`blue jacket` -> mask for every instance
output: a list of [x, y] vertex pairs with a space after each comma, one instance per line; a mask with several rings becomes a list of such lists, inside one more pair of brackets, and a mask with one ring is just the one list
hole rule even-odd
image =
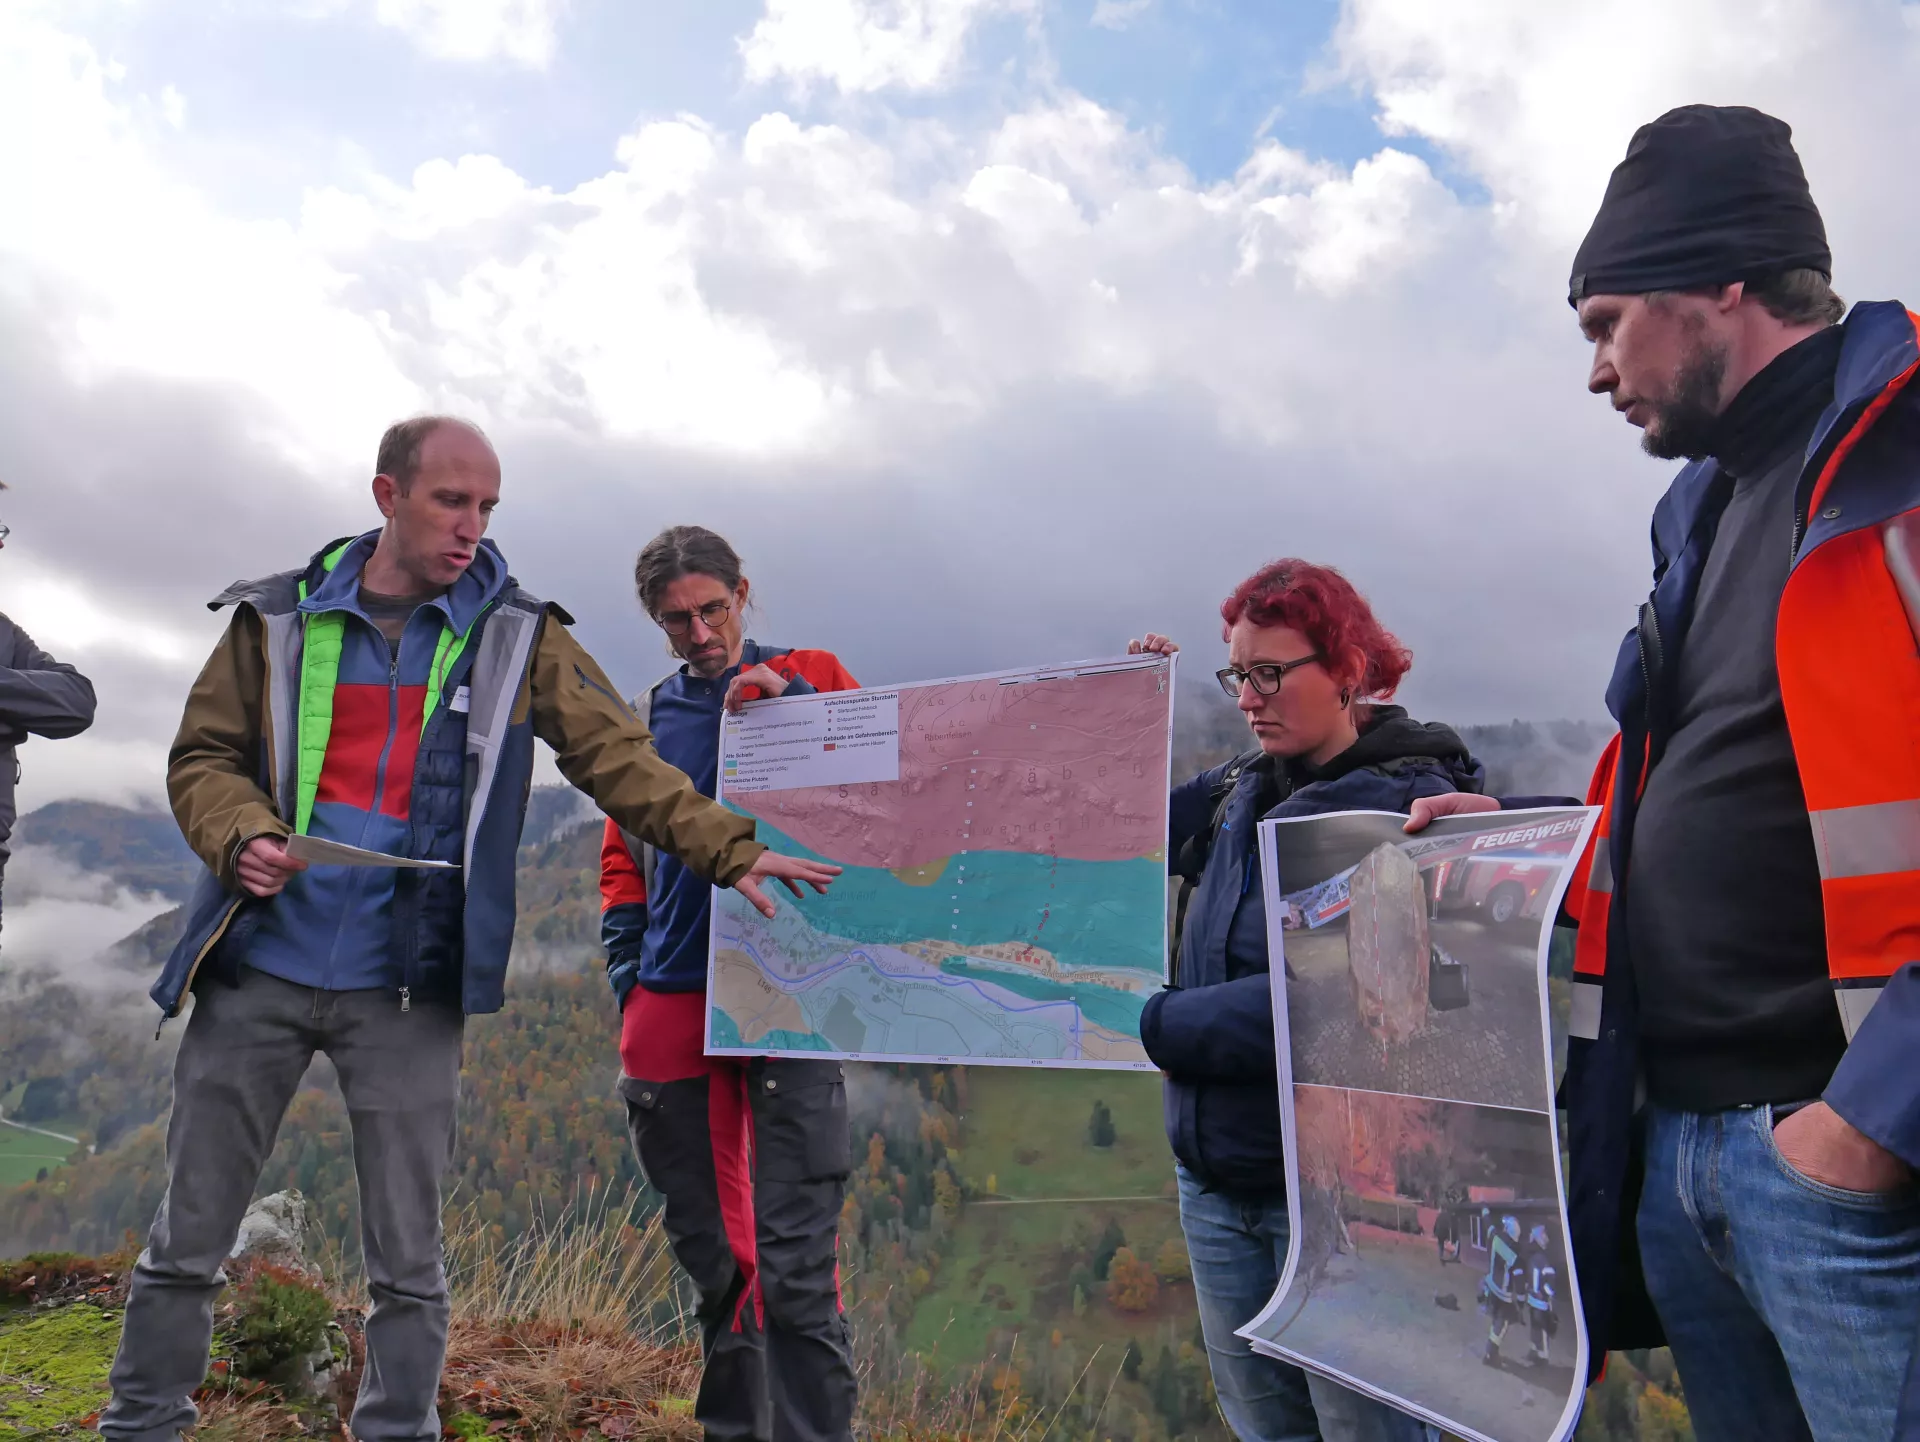
[[[1684, 467], [1655, 509], [1652, 526], [1654, 589], [1620, 650], [1606, 701], [1621, 730], [1606, 849], [1595, 869], [1595, 890], [1611, 892], [1600, 995], [1591, 1023], [1571, 1037], [1562, 1098], [1567, 1111], [1571, 1239], [1596, 1365], [1606, 1350], [1660, 1345], [1660, 1331], [1640, 1280], [1632, 1221], [1638, 1194], [1637, 1010], [1625, 903], [1642, 766], [1666, 698], [1646, 691], [1649, 667], [1679, 654], [1725, 492], [1716, 463], [1710, 460]], [[1833, 402], [1814, 427], [1798, 494], [1805, 528], [1795, 555], [1796, 576], [1824, 549], [1867, 531], [1879, 551], [1879, 531], [1920, 512], [1920, 389], [1904, 384], [1920, 361], [1915, 320], [1897, 303], [1861, 303], [1846, 319]], [[1914, 1165], [1920, 1165], [1920, 1078], [1911, 1061], [1920, 1033], [1920, 966], [1908, 964], [1893, 973], [1843, 1056], [1823, 1098], [1840, 1116]], [[1854, 617], [1857, 634], [1832, 637], [1842, 656], [1865, 656], [1865, 641], [1881, 642], [1890, 619], [1899, 629], [1897, 650], [1912, 646], [1907, 614]], [[1845, 688], [1831, 711], [1857, 705], [1861, 728], [1898, 728], [1903, 723]], [[1829, 465], [1838, 465], [1818, 511], [1808, 505], [1818, 478]], [[1920, 1352], [1908, 1389], [1920, 1414]]]
[[[753, 821], [717, 808], [654, 752], [648, 733], [566, 629], [566, 612], [519, 589], [491, 543], [443, 604], [416, 613], [396, 658], [380, 660], [377, 684], [361, 668], [385, 648], [384, 638], [357, 614], [342, 568], [366, 555], [357, 541], [327, 567], [344, 542], [328, 546], [301, 569], [233, 586], [211, 605], [235, 608], [234, 620], [195, 684], [169, 763], [169, 794], [184, 835], [208, 868], [188, 905], [186, 932], [150, 992], [165, 1014], [176, 1014], [199, 976], [235, 981], [245, 964], [291, 973], [315, 986], [396, 985], [403, 1007], [415, 991], [457, 998], [470, 1015], [500, 1008], [515, 925], [515, 863], [538, 738], [553, 748], [561, 774], [647, 842], [684, 858], [708, 882], [732, 886], [766, 849], [752, 839]], [[293, 832], [303, 802], [302, 760], [321, 762], [308, 830], [410, 858], [457, 861], [458, 869], [397, 872], [315, 867], [274, 899], [255, 899], [237, 884], [236, 857], [250, 839]], [[306, 668], [324, 666], [315, 615], [346, 612], [329, 722], [299, 702]], [[418, 639], [429, 653], [446, 616], [472, 620], [464, 645], [445, 654], [440, 685], [417, 697], [407, 687]]]
[[[1417, 798], [1484, 788], [1484, 771], [1450, 727], [1413, 722], [1400, 707], [1376, 707], [1358, 742], [1322, 769], [1261, 758], [1246, 767], [1226, 802], [1224, 816], [1189, 903], [1180, 947], [1178, 984], [1151, 997], [1141, 1015], [1141, 1037], [1151, 1060], [1165, 1072], [1165, 1123], [1170, 1145], [1180, 1163], [1207, 1187], [1266, 1198], [1285, 1194], [1285, 1177], [1263, 893], [1258, 878], [1256, 826], [1261, 819], [1297, 817], [1349, 810], [1408, 811]], [[1170, 801], [1169, 859], [1176, 875], [1189, 840], [1204, 836], [1215, 812], [1214, 791], [1228, 768], [1223, 764], [1174, 789]]]
[[[471, 660], [464, 652], [448, 673], [434, 717], [424, 716], [430, 670], [443, 629], [463, 636], [507, 588], [506, 567], [497, 550], [486, 544], [447, 594], [417, 609], [396, 652], [357, 601], [362, 570], [378, 539], [378, 532], [357, 538], [296, 610], [306, 618], [335, 612], [346, 618], [326, 751], [307, 832], [313, 837], [389, 854], [458, 863], [462, 860], [464, 807], [462, 793]], [[443, 992], [453, 991], [459, 974], [460, 888], [457, 874], [318, 865], [294, 876], [254, 929], [245, 964], [290, 982], [329, 990], [416, 987]], [[396, 903], [416, 913], [396, 946]]]
[[[620, 1004], [636, 983], [656, 992], [701, 992], [707, 985], [712, 887], [672, 856], [658, 853], [653, 876], [643, 879], [621, 832], [610, 822], [602, 859], [602, 944], [607, 953], [609, 981]], [[652, 729], [660, 755], [688, 775], [702, 796], [712, 797], [716, 790], [722, 701], [737, 672], [763, 663], [785, 678], [787, 697], [856, 688], [856, 681], [830, 652], [769, 646], [747, 639], [740, 663], [712, 681], [695, 676], [684, 665], [635, 702], [635, 708]]]

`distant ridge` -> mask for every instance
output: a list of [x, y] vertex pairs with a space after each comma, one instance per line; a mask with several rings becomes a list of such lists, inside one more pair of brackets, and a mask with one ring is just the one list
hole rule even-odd
[[52, 851], [80, 870], [104, 874], [132, 892], [157, 893], [179, 903], [187, 899], [199, 871], [199, 863], [183, 839], [170, 812], [155, 808], [129, 808], [96, 801], [64, 800], [45, 805], [20, 818], [12, 838], [12, 848], [35, 847]]

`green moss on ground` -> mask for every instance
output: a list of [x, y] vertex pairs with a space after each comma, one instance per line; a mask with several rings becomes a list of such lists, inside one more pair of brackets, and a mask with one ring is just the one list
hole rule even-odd
[[120, 1332], [119, 1313], [80, 1303], [18, 1317], [0, 1328], [0, 1442], [19, 1442], [46, 1434], [62, 1424], [74, 1424], [100, 1409], [108, 1399], [107, 1379]]

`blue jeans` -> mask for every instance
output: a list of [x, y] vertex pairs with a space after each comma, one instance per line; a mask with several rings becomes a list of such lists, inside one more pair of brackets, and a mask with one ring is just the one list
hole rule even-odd
[[1773, 1141], [1773, 1109], [1764, 1105], [1703, 1115], [1648, 1108], [1647, 1171], [1637, 1222], [1645, 1279], [1676, 1361], [1698, 1442], [1888, 1442], [1920, 1326], [1920, 1186], [1885, 1194], [1852, 1193], [1810, 1180], [1786, 1163]]
[[1393, 1408], [1290, 1365], [1255, 1352], [1235, 1331], [1257, 1316], [1275, 1292], [1287, 1254], [1290, 1228], [1285, 1196], [1252, 1196], [1205, 1190], [1185, 1167], [1177, 1167], [1181, 1216], [1208, 1358], [1218, 1401], [1227, 1424], [1240, 1442], [1428, 1442], [1439, 1435], [1425, 1424]]

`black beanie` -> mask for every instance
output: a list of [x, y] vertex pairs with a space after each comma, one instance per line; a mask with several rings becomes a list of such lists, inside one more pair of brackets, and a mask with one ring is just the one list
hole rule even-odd
[[1622, 162], [1612, 172], [1601, 207], [1573, 261], [1569, 304], [1593, 294], [1637, 294], [1728, 284], [1806, 267], [1831, 277], [1831, 258], [1823, 225], [1785, 123], [1752, 108], [1693, 105], [1672, 110], [1636, 131]]

